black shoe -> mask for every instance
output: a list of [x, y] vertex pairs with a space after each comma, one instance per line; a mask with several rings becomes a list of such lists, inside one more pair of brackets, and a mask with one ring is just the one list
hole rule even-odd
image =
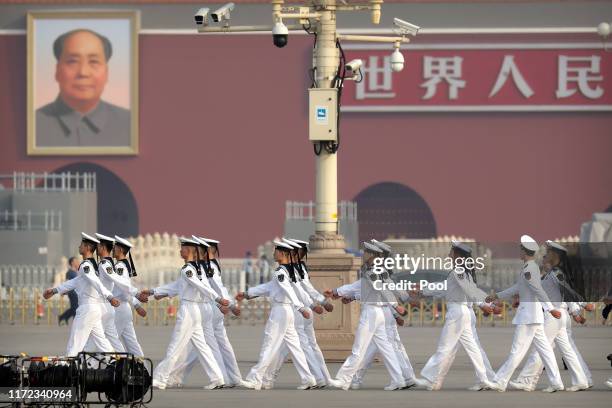
[[63, 325], [61, 324], [62, 320], [60, 316], [58, 316], [58, 326], [59, 326]]

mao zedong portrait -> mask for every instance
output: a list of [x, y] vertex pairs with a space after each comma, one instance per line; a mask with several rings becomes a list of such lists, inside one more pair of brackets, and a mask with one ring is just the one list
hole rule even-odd
[[45, 147], [66, 146], [130, 146], [130, 111], [102, 100], [104, 89], [108, 82], [109, 68], [108, 63], [112, 56], [112, 44], [107, 38], [93, 31], [85, 29], [77, 29], [60, 35], [53, 43], [53, 51], [56, 61], [55, 79], [59, 87], [59, 94], [54, 101], [36, 110], [36, 145]]

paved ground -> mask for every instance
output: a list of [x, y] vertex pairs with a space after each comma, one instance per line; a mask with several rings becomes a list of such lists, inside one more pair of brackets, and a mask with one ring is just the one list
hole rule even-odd
[[[349, 407], [373, 406], [377, 408], [394, 407], [405, 405], [435, 407], [451, 405], [455, 408], [479, 406], [512, 407], [517, 406], [568, 407], [611, 407], [612, 393], [603, 384], [607, 378], [612, 376], [612, 369], [605, 356], [612, 351], [612, 327], [582, 327], [575, 329], [577, 342], [594, 375], [595, 387], [587, 392], [545, 394], [541, 392], [528, 393], [517, 391], [503, 393], [491, 392], [470, 392], [465, 389], [474, 383], [473, 371], [464, 351], [459, 353], [441, 391], [433, 392], [414, 390], [383, 392], [382, 387], [389, 381], [383, 364], [377, 364], [367, 373], [365, 389], [349, 392], [334, 390], [298, 391], [294, 389], [298, 382], [297, 374], [291, 365], [285, 365], [276, 388], [270, 391], [230, 390], [204, 391], [201, 387], [208, 382], [201, 370], [194, 370], [186, 389], [155, 391], [152, 407], [184, 407], [196, 405], [208, 408], [223, 407], [233, 407], [247, 404], [249, 408], [290, 406], [298, 408]], [[0, 353], [26, 352], [31, 355], [59, 354], [64, 351], [68, 334], [67, 327], [27, 326], [14, 326], [0, 324]], [[435, 349], [441, 328], [412, 328], [400, 328], [400, 333], [417, 374]], [[246, 374], [258, 356], [263, 326], [236, 326], [228, 329], [229, 335], [236, 351], [242, 373]], [[483, 328], [479, 330], [481, 340], [495, 369], [499, 367], [509, 351], [512, 335], [512, 327]], [[156, 362], [162, 359], [170, 337], [171, 327], [146, 327], [138, 326], [137, 332], [145, 353]], [[331, 372], [335, 373], [340, 365], [334, 363], [329, 366]], [[564, 382], [569, 383], [568, 371], [563, 371]], [[541, 385], [546, 383], [544, 378]]]

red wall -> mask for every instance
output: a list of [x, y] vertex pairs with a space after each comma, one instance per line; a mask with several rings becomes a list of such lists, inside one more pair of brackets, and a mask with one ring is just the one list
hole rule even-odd
[[[0, 173], [19, 171], [50, 171], [68, 163], [87, 160], [102, 165], [119, 175], [131, 188], [138, 202], [141, 232], [169, 231], [184, 234], [195, 232], [223, 240], [226, 255], [239, 255], [282, 232], [285, 200], [305, 200], [314, 199], [314, 156], [307, 135], [307, 72], [311, 42], [304, 36], [291, 36], [287, 48], [275, 49], [269, 36], [224, 36], [142, 35], [140, 41], [140, 154], [136, 157], [27, 157], [26, 152], [26, 36], [0, 36]], [[342, 145], [339, 158], [339, 199], [351, 199], [370, 184], [382, 181], [398, 181], [416, 190], [431, 206], [440, 234], [457, 234], [484, 240], [516, 240], [521, 233], [530, 233], [540, 240], [578, 233], [580, 224], [612, 203], [612, 113], [438, 113], [434, 114], [380, 113], [345, 113], [342, 125]]]

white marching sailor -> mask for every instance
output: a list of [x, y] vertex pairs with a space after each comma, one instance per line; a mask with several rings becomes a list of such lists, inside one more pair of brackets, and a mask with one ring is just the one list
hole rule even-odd
[[114, 235], [115, 245], [113, 249], [113, 254], [116, 261], [115, 266], [115, 272], [118, 279], [115, 282], [113, 293], [121, 302], [115, 313], [115, 325], [117, 333], [127, 352], [139, 357], [144, 357], [141, 345], [139, 343], [134, 328], [132, 311], [129, 305], [131, 303], [138, 314], [142, 317], [146, 317], [146, 312], [139, 301], [135, 297], [138, 291], [131, 283], [131, 278], [137, 275], [130, 251], [133, 246], [127, 239]]
[[387, 391], [398, 390], [406, 387], [406, 385], [396, 353], [387, 333], [385, 313], [390, 303], [395, 301], [394, 295], [388, 292], [375, 289], [374, 282], [382, 278], [373, 270], [374, 259], [383, 256], [383, 251], [377, 246], [368, 242], [363, 242], [363, 262], [360, 279], [353, 283], [339, 287], [333, 290], [329, 289], [325, 291], [325, 296], [336, 298], [342, 297], [355, 299], [359, 298], [361, 305], [361, 311], [359, 323], [356, 332], [351, 354], [345, 361], [334, 378], [329, 381], [331, 386], [346, 390], [350, 388], [353, 377], [362, 366], [366, 352], [371, 342], [375, 344], [382, 357], [391, 378], [391, 383], [383, 388]]
[[[488, 377], [481, 349], [475, 339], [472, 327], [472, 319], [470, 310], [471, 302], [483, 302], [486, 297], [486, 293], [477, 287], [472, 281], [466, 260], [471, 256], [471, 248], [465, 244], [453, 241], [449, 256], [453, 259], [454, 269], [449, 272], [447, 279], [447, 289], [444, 294], [447, 304], [446, 318], [435, 354], [431, 356], [421, 372], [423, 379], [417, 379], [418, 384], [430, 390], [439, 390], [452, 363], [459, 343], [463, 346], [474, 367], [478, 381], [482, 388], [487, 388], [492, 385]], [[423, 294], [428, 297], [434, 293], [424, 288]]]
[[[110, 237], [96, 232], [95, 236], [99, 242], [97, 245], [97, 251], [99, 259], [98, 268], [98, 275], [101, 282], [114, 296], [118, 298], [116, 290], [114, 292], [115, 282], [119, 280], [115, 272], [112, 254], [115, 239]], [[115, 324], [115, 308], [109, 304], [105, 304], [105, 309], [102, 315], [102, 323], [106, 337], [111, 344], [114, 352], [125, 352], [125, 349], [119, 338]], [[97, 351], [90, 339], [85, 346], [85, 350], [90, 351]], [[126, 307], [129, 309], [129, 305], [123, 305]]]
[[[180, 238], [181, 247], [180, 254], [186, 263], [181, 269], [180, 276], [176, 282], [180, 304], [173, 333], [165, 357], [154, 371], [153, 386], [159, 389], [165, 389], [171, 372], [183, 351], [190, 341], [198, 358], [211, 382], [205, 389], [215, 389], [223, 387], [224, 381], [222, 372], [205, 340], [202, 324], [202, 312], [200, 306], [202, 297], [208, 297], [225, 306], [229, 306], [229, 301], [218, 296], [208, 288], [198, 279], [197, 248], [200, 243], [188, 238]], [[144, 301], [148, 296], [156, 295], [156, 289], [145, 289], [138, 294], [139, 300]]]
[[[403, 316], [406, 312], [402, 305], [395, 304], [389, 304], [385, 310], [385, 325], [388, 335], [396, 354], [406, 385], [405, 389], [416, 385], [414, 369], [413, 368], [399, 334], [398, 327], [404, 324]], [[378, 351], [375, 342], [370, 342], [361, 367], [354, 376], [351, 385], [351, 389], [360, 389], [367, 371], [374, 361], [376, 355]], [[383, 256], [386, 258], [391, 256], [392, 248], [388, 245], [375, 239], [371, 239], [371, 243], [379, 247], [383, 252]], [[403, 304], [411, 300], [407, 291], [394, 290], [393, 292], [397, 299]], [[391, 275], [393, 270], [388, 270], [382, 274], [383, 282], [393, 282]]]
[[[210, 348], [215, 359], [223, 374], [224, 382], [224, 388], [230, 388], [239, 384], [241, 380], [230, 379], [226, 367], [219, 343], [216, 337], [213, 322], [215, 314], [218, 310], [223, 316], [217, 305], [226, 311], [227, 307], [214, 302], [213, 297], [205, 297], [199, 304], [202, 316], [202, 325], [205, 341]], [[207, 242], [200, 238], [193, 236], [191, 238], [199, 244], [197, 248], [198, 254], [198, 278], [202, 284], [212, 296], [227, 299], [229, 302], [229, 295], [214, 290], [211, 285], [209, 279], [213, 271], [208, 256], [208, 250], [211, 246]], [[197, 363], [197, 356], [193, 351], [193, 346], [189, 345], [183, 351], [171, 372], [167, 386], [175, 387], [181, 387], [186, 381], [192, 369]], [[172, 290], [168, 290], [166, 294], [170, 296], [176, 295], [176, 289]]]
[[289, 350], [302, 382], [298, 389], [303, 390], [310, 389], [316, 386], [316, 381], [310, 370], [294, 324], [295, 318], [294, 309], [298, 310], [305, 319], [311, 319], [310, 313], [296, 295], [290, 283], [289, 268], [290, 261], [289, 256], [292, 247], [283, 242], [275, 241], [274, 259], [279, 263], [279, 267], [274, 271], [272, 281], [248, 289], [247, 292], [241, 292], [236, 295], [236, 300], [250, 299], [266, 295], [270, 297], [272, 305], [269, 317], [264, 330], [264, 337], [258, 363], [251, 369], [242, 385], [248, 388], [259, 390], [262, 386], [262, 382], [266, 372], [274, 362], [284, 344]]
[[[551, 241], [546, 241], [547, 250], [544, 259], [544, 263], [550, 266], [542, 273], [541, 284], [555, 308], [561, 312], [561, 318], [557, 319], [547, 314], [544, 319], [544, 331], [553, 347], [557, 345], [562, 357], [570, 371], [572, 383], [571, 387], [566, 388], [567, 391], [580, 391], [588, 388], [588, 380], [568, 337], [566, 321], [570, 318], [564, 299], [568, 299], [564, 295], [568, 292], [574, 292], [566, 283], [565, 269], [569, 266], [567, 262], [567, 249], [558, 243]], [[542, 360], [534, 349], [529, 356], [522, 370], [517, 378], [508, 384], [513, 388], [528, 391], [534, 391], [543, 369]]]
[[48, 299], [57, 293], [63, 294], [75, 289], [78, 296], [79, 304], [71, 329], [66, 351], [66, 356], [72, 357], [83, 351], [87, 342], [90, 337], [96, 349], [103, 352], [110, 352], [115, 351], [105, 335], [102, 323], [102, 316], [106, 309], [105, 305], [108, 301], [114, 307], [120, 306], [120, 301], [113, 297], [112, 293], [103, 285], [98, 277], [98, 270], [96, 261], [93, 256], [99, 242], [97, 239], [83, 232], [82, 239], [79, 249], [79, 254], [84, 258], [79, 267], [79, 274], [77, 278], [66, 281], [55, 288], [45, 289], [43, 298]]
[[[215, 337], [217, 341], [228, 379], [226, 387], [232, 387], [241, 384], [242, 377], [233, 348], [227, 335], [224, 322], [224, 313], [221, 306], [213, 308], [213, 312], [212, 323]], [[231, 298], [227, 289], [224, 285], [221, 276], [221, 267], [218, 259], [219, 255], [219, 241], [214, 239], [200, 237], [200, 240], [208, 243], [208, 257], [210, 264], [210, 270], [207, 276], [211, 287], [217, 292], [219, 296], [230, 301], [229, 310], [236, 316], [240, 316], [241, 311], [237, 302]]]
[[[316, 388], [322, 388], [326, 386], [329, 376], [323, 359], [323, 367], [318, 353], [313, 349], [310, 337], [314, 335], [314, 318], [304, 319], [300, 313], [295, 311], [295, 320], [294, 324], [299, 338], [301, 347], [304, 352], [310, 370], [316, 381]], [[318, 314], [323, 313], [323, 308], [311, 297], [302, 284], [304, 274], [299, 263], [298, 251], [303, 245], [285, 238], [281, 238], [283, 242], [292, 247], [290, 254], [290, 264], [287, 265], [288, 269], [290, 283], [296, 295], [305, 306], [305, 308], [311, 315], [313, 311]], [[262, 388], [267, 389], [271, 389], [278, 376], [289, 351], [284, 344], [275, 360], [267, 371], [262, 382]]]
[[565, 389], [564, 388], [552, 347], [543, 328], [544, 318], [543, 308], [546, 313], [550, 313], [556, 320], [562, 317], [561, 311], [555, 309], [541, 285], [539, 268], [533, 259], [539, 248], [537, 242], [528, 235], [522, 235], [520, 242], [520, 256], [524, 263], [523, 269], [519, 276], [517, 283], [511, 287], [493, 296], [489, 296], [485, 301], [490, 302], [498, 298], [510, 299], [515, 295], [519, 295], [520, 303], [512, 322], [516, 326], [510, 353], [507, 359], [497, 372], [491, 388], [501, 392], [505, 391], [512, 375], [529, 349], [532, 343], [543, 361], [551, 385], [542, 391], [549, 392], [554, 392]]

